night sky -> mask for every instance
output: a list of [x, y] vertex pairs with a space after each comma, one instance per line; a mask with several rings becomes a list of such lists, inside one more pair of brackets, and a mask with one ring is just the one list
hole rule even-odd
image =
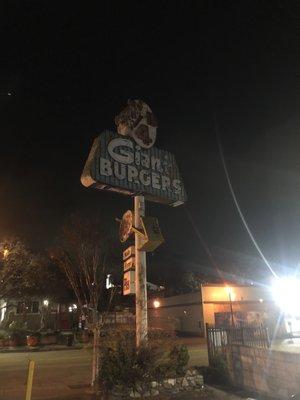
[[84, 188], [80, 182], [80, 175], [94, 137], [104, 129], [114, 129], [114, 118], [129, 98], [141, 98], [149, 104], [158, 118], [159, 124], [156, 146], [174, 152], [184, 180], [189, 199], [186, 206], [193, 219], [194, 227], [190, 223], [184, 207], [173, 208], [149, 203], [147, 212], [158, 217], [167, 242], [159, 252], [182, 256], [195, 261], [205, 258], [205, 252], [193, 228], [198, 229], [212, 252], [215, 247], [256, 255], [255, 250], [237, 212], [227, 185], [218, 148], [213, 117], [216, 113], [224, 156], [240, 206], [259, 245], [269, 259], [291, 266], [298, 266], [300, 259], [300, 43], [299, 8], [296, 1], [216, 1], [104, 2], [78, 2], [28, 1], [20, 0], [1, 3], [0, 123], [1, 135], [0, 204], [0, 238], [13, 234], [26, 238], [33, 245], [40, 248], [50, 246], [64, 219], [72, 212], [103, 212], [114, 223], [114, 218], [130, 208], [132, 200], [122, 196]]

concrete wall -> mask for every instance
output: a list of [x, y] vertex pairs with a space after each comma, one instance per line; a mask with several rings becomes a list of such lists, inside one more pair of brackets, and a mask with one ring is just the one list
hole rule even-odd
[[148, 307], [149, 323], [151, 327], [169, 330], [175, 330], [185, 334], [203, 336], [204, 332], [203, 314], [201, 300], [201, 296], [200, 291], [198, 292], [164, 298], [159, 298], [160, 306], [155, 309], [151, 300]]
[[294, 394], [300, 394], [300, 354], [270, 350], [258, 348], [254, 348], [243, 346], [232, 346], [227, 349], [227, 363], [231, 380], [234, 385], [260, 394], [274, 397], [280, 399], [289, 399]]

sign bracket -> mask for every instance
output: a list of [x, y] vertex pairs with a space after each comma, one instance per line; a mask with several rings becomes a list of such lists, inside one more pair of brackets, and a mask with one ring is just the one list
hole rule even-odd
[[[145, 233], [146, 232], [141, 231], [143, 230], [138, 229], [133, 226], [132, 225], [131, 229], [133, 232], [138, 234], [145, 238], [147, 237]], [[120, 223], [122, 222], [122, 220], [118, 218], [115, 218], [116, 221]]]

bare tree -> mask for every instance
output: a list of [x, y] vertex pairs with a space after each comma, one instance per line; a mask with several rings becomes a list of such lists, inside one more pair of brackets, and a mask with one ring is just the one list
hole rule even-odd
[[113, 261], [116, 249], [114, 236], [105, 223], [98, 218], [93, 219], [89, 219], [73, 215], [63, 228], [63, 232], [58, 245], [52, 255], [67, 277], [70, 284], [76, 296], [81, 312], [86, 314], [88, 325], [93, 331], [94, 336], [93, 349], [92, 385], [96, 387], [98, 379], [98, 352], [101, 323], [99, 319], [99, 312], [103, 306], [107, 297], [104, 292], [106, 275], [113, 267], [114, 263]]

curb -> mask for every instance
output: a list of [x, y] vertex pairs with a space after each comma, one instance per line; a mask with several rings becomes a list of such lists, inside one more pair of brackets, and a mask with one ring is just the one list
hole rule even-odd
[[84, 347], [80, 346], [67, 346], [63, 347], [56, 348], [46, 347], [33, 347], [15, 348], [2, 349], [0, 350], [0, 354], [7, 353], [20, 353], [39, 352], [55, 351], [72, 350], [80, 350]]
[[234, 393], [230, 391], [221, 389], [221, 388], [208, 385], [205, 384], [205, 387], [210, 390], [213, 394], [217, 396], [218, 399], [235, 400], [244, 400], [242, 399], [249, 400], [247, 399], [252, 400], [248, 397], [245, 397], [244, 394], [242, 398], [239, 394]]

